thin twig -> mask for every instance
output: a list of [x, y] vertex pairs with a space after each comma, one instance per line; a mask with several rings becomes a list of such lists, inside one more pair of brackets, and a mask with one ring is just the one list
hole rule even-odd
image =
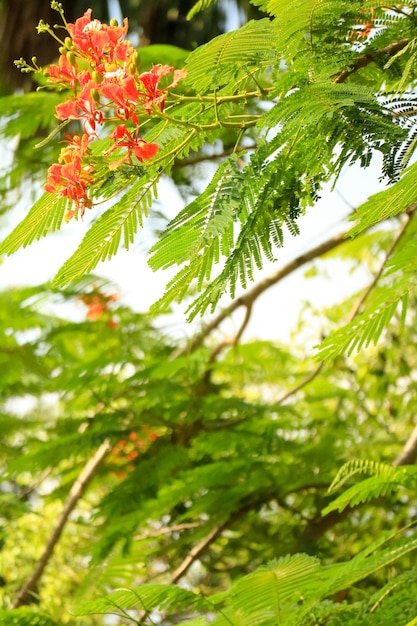
[[[221, 523], [213, 527], [205, 537], [200, 542], [193, 546], [182, 562], [172, 574], [166, 584], [176, 584], [187, 572], [191, 566], [198, 558], [213, 542], [221, 534], [225, 528], [229, 526], [246, 514], [253, 506], [248, 505], [233, 514], [227, 519]], [[143, 610], [138, 617], [138, 623], [142, 622], [148, 614], [148, 610]]]
[[236, 346], [239, 342], [241, 338], [244, 331], [249, 323], [252, 311], [252, 302], [246, 306], [245, 316], [241, 325], [237, 333], [233, 337], [229, 338], [218, 344], [211, 354], [209, 360], [209, 364], [214, 363], [217, 358], [222, 351], [227, 347]]
[[387, 262], [389, 260], [400, 241], [403, 237], [409, 225], [411, 217], [411, 213], [406, 213], [404, 221], [396, 236], [391, 243], [386, 253], [383, 261], [373, 279], [355, 303], [347, 319], [346, 324], [350, 323], [358, 314], [363, 304], [373, 290], [380, 278], [383, 272]]
[[46, 545], [44, 552], [38, 561], [34, 570], [18, 592], [11, 608], [17, 608], [27, 603], [28, 600], [36, 594], [36, 590], [39, 582], [59, 540], [70, 515], [73, 510], [80, 499], [98, 467], [111, 449], [110, 441], [106, 440], [96, 451], [86, 464], [71, 488], [69, 495], [61, 514]]
[[197, 559], [226, 528], [229, 527], [242, 517], [253, 508], [253, 505], [247, 505], [234, 513], [227, 519], [221, 523], [213, 527], [207, 535], [197, 544], [193, 547], [176, 570], [172, 574], [169, 581], [170, 584], [174, 584], [185, 575], [188, 570]]
[[24, 500], [28, 498], [34, 491], [36, 491], [43, 481], [50, 475], [52, 471], [52, 466], [44, 470], [40, 475], [35, 482], [30, 485], [23, 491], [19, 495], [19, 500]]
[[179, 532], [183, 530], [195, 528], [200, 526], [202, 524], [199, 522], [191, 522], [189, 523], [178, 524], [172, 526], [166, 527], [138, 535], [134, 536], [133, 539], [135, 541], [140, 541], [161, 536], [165, 534], [169, 534], [175, 532]]
[[210, 161], [220, 159], [229, 156], [233, 153], [237, 152], [241, 152], [243, 150], [253, 150], [256, 148], [256, 144], [245, 146], [240, 145], [236, 147], [231, 147], [224, 150], [222, 152], [209, 155], [204, 155], [192, 157], [185, 159], [179, 161], [174, 164], [172, 169], [187, 166], [192, 166], [198, 164], [202, 162]]
[[[384, 259], [372, 280], [357, 300], [351, 310], [344, 324], [350, 324], [359, 313], [362, 306], [378, 282], [388, 261], [404, 235], [410, 222], [411, 217], [411, 213], [406, 213], [404, 221], [396, 236], [391, 243], [384, 256]], [[293, 388], [286, 392], [278, 401], [280, 405], [313, 381], [319, 375], [325, 364], [323, 359], [309, 375]], [[416, 459], [417, 457], [417, 449], [416, 451]]]
[[278, 399], [277, 404], [282, 404], [291, 397], [306, 386], [316, 378], [324, 367], [324, 361], [321, 361], [315, 369], [306, 377], [298, 384], [289, 390], [282, 396]]

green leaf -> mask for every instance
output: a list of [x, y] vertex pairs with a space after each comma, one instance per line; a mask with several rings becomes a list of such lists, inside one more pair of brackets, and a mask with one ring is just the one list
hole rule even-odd
[[356, 236], [372, 226], [388, 219], [394, 217], [407, 210], [414, 210], [417, 206], [417, 163], [415, 163], [405, 170], [399, 181], [394, 184], [387, 189], [371, 196], [367, 201], [358, 207], [351, 219], [357, 223], [349, 233], [352, 236]]
[[160, 611], [176, 611], [187, 610], [198, 611], [211, 609], [213, 605], [209, 600], [190, 591], [173, 585], [154, 585], [150, 584], [130, 589], [119, 589], [108, 595], [104, 595], [84, 603], [75, 609], [75, 615], [113, 613], [126, 616], [126, 611], [134, 609], [139, 611], [143, 610], [147, 612]]
[[329, 494], [338, 489], [348, 480], [353, 476], [360, 474], [371, 474], [371, 477], [364, 480], [348, 489], [322, 511], [323, 516], [334, 510], [342, 511], [348, 506], [352, 506], [369, 501], [370, 499], [382, 497], [397, 489], [399, 485], [412, 487], [415, 483], [417, 472], [417, 467], [398, 467], [368, 460], [356, 460], [347, 462], [340, 470], [329, 488]]
[[295, 606], [301, 599], [305, 588], [320, 571], [320, 563], [316, 558], [303, 554], [298, 554], [284, 557], [265, 566], [260, 568], [254, 573], [244, 577], [234, 585], [230, 593], [230, 604], [233, 613], [239, 616], [239, 626], [255, 626], [259, 624], [284, 624], [285, 620], [293, 611]]
[[189, 54], [189, 51], [179, 47], [167, 44], [152, 44], [140, 48], [140, 68], [141, 72], [150, 70], [154, 64], [170, 65], [177, 69], [183, 66]]
[[4, 240], [0, 245], [0, 254], [11, 254], [17, 251], [20, 247], [25, 247], [45, 236], [50, 233], [60, 230], [67, 209], [70, 203], [67, 198], [58, 198], [55, 194], [44, 193], [33, 206], [28, 214], [8, 236]]
[[187, 59], [186, 66], [188, 72], [185, 83], [201, 94], [220, 87], [227, 88], [224, 92], [233, 93], [242, 79], [250, 76], [250, 72], [256, 72], [276, 62], [275, 28], [267, 18], [255, 21], [250, 21], [239, 29], [219, 36], [192, 52]]
[[64, 264], [55, 277], [53, 283], [58, 286], [62, 286], [92, 271], [100, 261], [104, 261], [111, 258], [115, 255], [122, 243], [127, 250], [132, 243], [139, 226], [143, 227], [143, 218], [146, 217], [156, 191], [155, 186], [156, 179], [149, 180], [146, 176], [137, 180], [119, 201], [104, 213], [97, 221], [93, 223], [77, 250]]
[[188, 12], [186, 18], [187, 20], [191, 20], [194, 16], [200, 12], [205, 10], [211, 6], [218, 2], [218, 0], [198, 0]]
[[43, 613], [24, 607], [11, 610], [0, 610], [0, 621], [3, 626], [59, 626], [58, 623]]

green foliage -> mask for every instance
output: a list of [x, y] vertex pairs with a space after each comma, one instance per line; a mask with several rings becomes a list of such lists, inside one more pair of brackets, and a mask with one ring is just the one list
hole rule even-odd
[[[207, 615], [217, 624], [236, 623], [236, 615], [244, 624], [311, 624], [320, 615], [327, 619], [385, 620], [395, 613], [395, 596], [407, 598], [407, 583], [395, 585], [377, 572], [398, 562], [398, 573], [411, 578], [407, 558], [417, 542], [409, 527], [402, 539], [389, 528], [407, 525], [413, 508], [415, 468], [393, 468], [382, 460], [392, 458], [393, 441], [380, 430], [380, 416], [404, 434], [415, 411], [415, 402], [405, 403], [398, 372], [404, 380], [415, 368], [415, 354], [394, 343], [384, 345], [394, 371], [382, 381], [376, 370], [375, 355], [357, 357], [356, 362], [342, 363], [316, 379], [293, 406], [280, 406], [276, 400], [286, 388], [307, 374], [309, 365], [295, 359], [291, 349], [261, 341], [244, 344], [214, 363], [207, 348], [175, 358], [173, 341], [154, 328], [152, 320], [114, 302], [97, 321], [70, 322], [43, 312], [48, 294], [58, 302], [89, 302], [87, 294], [112, 294], [114, 287], [94, 277], [58, 294], [39, 287], [4, 295], [0, 354], [8, 354], [8, 378], [1, 378], [3, 404], [0, 448], [4, 479], [12, 488], [3, 492], [1, 564], [6, 578], [1, 598], [7, 608], [22, 581], [30, 574], [74, 481], [102, 441], [111, 440], [112, 450], [81, 500], [39, 590], [40, 609], [58, 623], [72, 623], [73, 601], [86, 626], [103, 623], [94, 615], [108, 612], [135, 621], [143, 609], [160, 616], [169, 624], [180, 620], [202, 625]], [[206, 548], [183, 578], [190, 590], [168, 584], [174, 573], [206, 543]], [[365, 472], [372, 476], [350, 488], [329, 505], [328, 491]], [[359, 506], [377, 496], [385, 504], [369, 518], [368, 508], [361, 515]], [[347, 462], [367, 448], [371, 441], [375, 461]], [[348, 504], [355, 505], [357, 518], [331, 517]], [[358, 385], [368, 398], [364, 406], [345, 388]], [[15, 404], [30, 395], [30, 408], [15, 418]], [[375, 416], [367, 409], [382, 396], [387, 403]], [[398, 495], [398, 484], [408, 487], [410, 502]], [[339, 531], [326, 539], [329, 518]], [[349, 589], [348, 601], [339, 607], [337, 597]], [[5, 611], [5, 619], [17, 618], [19, 611]], [[403, 341], [409, 348], [414, 345], [411, 335]], [[28, 623], [37, 625], [38, 613]], [[404, 415], [399, 421], [393, 407]], [[363, 595], [354, 593], [360, 583]], [[37, 498], [25, 497], [34, 490]]]
[[[113, 613], [122, 617], [127, 616], [127, 611], [135, 610], [149, 612], [156, 610], [174, 612], [181, 611], [185, 609], [189, 611], [201, 611], [213, 608], [212, 603], [208, 600], [195, 594], [190, 591], [175, 586], [151, 585], [143, 585], [136, 589], [121, 589], [116, 591], [110, 596], [103, 596], [88, 602], [76, 609], [76, 614], [80, 615], [100, 613], [105, 614]], [[132, 621], [137, 621], [132, 617]]]
[[33, 206], [27, 216], [9, 236], [2, 242], [2, 249], [6, 250], [12, 253], [16, 251], [20, 248], [28, 245], [52, 232], [59, 231], [63, 223], [65, 213], [69, 205], [68, 199], [60, 199], [56, 196], [45, 192], [41, 197]]
[[[126, 616], [133, 622], [139, 624], [138, 613], [151, 614], [155, 612], [172, 614], [172, 609], [212, 614], [218, 614], [209, 622], [221, 626], [236, 624], [248, 626], [284, 624], [290, 626], [309, 623], [321, 599], [341, 591], [417, 547], [417, 539], [397, 542], [385, 549], [385, 541], [380, 540], [347, 563], [324, 567], [314, 558], [304, 554], [298, 554], [282, 558], [258, 569], [237, 581], [229, 591], [209, 600], [175, 586], [142, 586], [137, 589], [123, 589], [87, 603], [76, 612], [82, 615], [88, 613], [113, 613], [122, 617]], [[184, 622], [192, 625], [205, 623], [201, 618]], [[378, 547], [378, 554], [372, 553]], [[325, 610], [330, 613], [328, 604]]]
[[356, 236], [367, 229], [381, 222], [398, 215], [408, 210], [413, 211], [416, 194], [416, 165], [414, 164], [406, 170], [399, 181], [386, 190], [378, 193], [372, 196], [362, 205], [358, 209], [352, 219], [358, 222], [351, 231], [351, 236]]
[[415, 488], [417, 468], [413, 467], [396, 467], [367, 460], [355, 460], [344, 465], [339, 471], [329, 489], [330, 494], [339, 489], [348, 479], [357, 474], [361, 474], [366, 473], [372, 476], [349, 488], [340, 496], [323, 510], [323, 514], [325, 515], [334, 510], [342, 511], [347, 506], [355, 506], [361, 503], [366, 502], [372, 498], [378, 498], [386, 495], [391, 492], [398, 490], [398, 485], [407, 486], [411, 488]]
[[222, 95], [233, 94], [242, 90], [241, 82], [249, 80], [252, 74], [258, 74], [268, 67], [278, 62], [277, 52], [274, 45], [276, 32], [270, 21], [266, 19], [250, 21], [239, 29], [217, 37], [210, 42], [196, 49], [187, 59], [186, 66], [188, 72], [186, 81], [197, 93], [202, 95], [218, 89]]
[[[215, 38], [187, 55], [179, 48], [151, 46], [141, 52], [143, 69], [161, 61], [186, 66], [189, 75], [169, 95], [163, 112], [156, 108], [141, 121], [141, 137], [159, 145], [158, 154], [145, 162], [108, 168], [110, 138], [105, 133], [90, 144], [96, 174], [90, 190], [93, 220], [80, 246], [57, 273], [53, 284], [0, 293], [0, 599], [3, 624], [95, 626], [113, 619], [115, 624], [263, 625], [408, 626], [416, 622], [417, 573], [413, 564], [417, 540], [414, 532], [416, 468], [395, 466], [414, 423], [417, 409], [415, 261], [416, 257], [415, 70], [415, 2], [386, 9], [385, 2], [325, 0], [257, 0], [252, 3], [268, 14]], [[254, 304], [261, 293], [308, 261], [330, 250], [326, 268], [337, 260], [372, 276], [367, 290], [322, 313], [307, 306], [297, 332], [285, 345], [272, 341], [241, 341]], [[366, 169], [372, 163], [388, 186], [356, 208], [342, 253], [329, 239], [319, 252], [309, 249], [235, 300], [239, 288], [247, 289], [266, 262], [272, 262], [289, 235], [298, 236], [302, 214], [314, 210], [321, 191], [352, 164]], [[17, 144], [0, 183], [5, 204], [15, 203], [27, 184], [37, 185], [54, 159], [64, 128], [53, 122], [53, 111], [62, 94], [43, 91], [3, 99], [2, 138]], [[182, 193], [185, 205], [164, 227], [149, 253], [153, 270], [177, 269], [151, 313], [136, 313], [117, 299], [115, 286], [91, 274], [98, 263], [131, 246], [157, 210], [158, 187], [163, 177]], [[69, 203], [44, 192], [0, 246], [1, 254], [10, 254], [61, 228]], [[160, 329], [169, 325], [161, 315], [177, 302], [185, 302], [190, 319], [214, 311], [226, 293], [233, 302], [188, 342]], [[220, 324], [241, 305], [247, 314], [230, 339]], [[38, 565], [47, 564], [25, 599], [31, 606], [11, 608]], [[318, 355], [327, 362], [316, 367], [307, 347], [317, 341], [322, 327], [326, 336]], [[201, 0], [190, 11], [189, 18], [215, 3]], [[119, 121], [109, 120], [109, 133]], [[277, 311], [287, 304], [278, 298]]]
[[25, 608], [21, 608], [14, 611], [0, 611], [0, 617], [4, 626], [57, 626], [57, 622], [51, 619], [47, 615]]
[[218, 1], [216, 0], [198, 0], [194, 5], [189, 11], [187, 14], [187, 20], [191, 20], [197, 13], [206, 9]]

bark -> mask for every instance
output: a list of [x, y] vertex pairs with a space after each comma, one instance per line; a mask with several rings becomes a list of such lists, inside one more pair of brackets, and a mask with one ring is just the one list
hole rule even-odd
[[11, 608], [17, 608], [26, 604], [36, 595], [38, 586], [45, 569], [51, 558], [58, 542], [67, 523], [71, 513], [82, 496], [87, 486], [93, 477], [98, 467], [111, 449], [110, 443], [106, 440], [88, 461], [73, 485], [62, 512], [54, 528], [43, 553], [38, 562], [34, 570], [17, 594], [13, 604]]

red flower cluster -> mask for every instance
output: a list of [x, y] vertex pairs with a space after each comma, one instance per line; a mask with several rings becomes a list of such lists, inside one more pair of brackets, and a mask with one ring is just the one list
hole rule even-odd
[[141, 427], [140, 437], [134, 430], [128, 434], [128, 439], [122, 439], [118, 441], [112, 450], [109, 460], [111, 464], [119, 469], [113, 472], [120, 478], [125, 479], [128, 472], [134, 471], [135, 467], [133, 463], [137, 457], [148, 449], [152, 442], [156, 440], [159, 436], [157, 432], [150, 430], [148, 426], [144, 424]]
[[[111, 312], [111, 303], [118, 299], [118, 294], [114, 293], [107, 295], [102, 292], [94, 286], [94, 291], [80, 295], [79, 299], [87, 308], [86, 319], [90, 321], [95, 321], [101, 318], [103, 314]], [[112, 328], [118, 326], [117, 321], [110, 317], [107, 324]]]
[[[138, 53], [125, 38], [128, 26], [126, 18], [122, 27], [113, 21], [108, 25], [90, 17], [93, 10], [89, 9], [75, 23], [65, 24], [69, 34], [60, 49], [61, 54], [58, 63], [46, 69], [47, 82], [71, 90], [73, 96], [56, 106], [56, 117], [60, 120], [82, 120], [83, 135], [67, 136], [67, 145], [62, 149], [58, 162], [49, 168], [47, 182], [45, 186], [46, 191], [71, 199], [76, 208], [67, 212], [66, 220], [83, 213], [93, 205], [88, 195], [88, 187], [93, 179], [94, 168], [89, 147], [90, 141], [97, 137], [97, 128], [108, 122], [121, 121], [109, 136], [113, 142], [106, 156], [122, 148], [122, 156], [110, 162], [109, 167], [113, 169], [126, 162], [132, 164], [133, 157], [141, 162], [155, 156], [158, 150], [157, 144], [147, 142], [139, 137], [139, 117], [141, 113], [148, 115], [154, 110], [163, 111], [169, 88], [175, 87], [186, 74], [186, 70], [176, 70], [166, 65], [156, 65], [149, 72], [138, 73]], [[160, 80], [172, 73], [171, 83], [161, 88], [159, 84]]]
[[[369, 10], [370, 16], [368, 22], [364, 24], [360, 23], [357, 19], [357, 25], [354, 30], [350, 32], [349, 38], [355, 40], [369, 37], [373, 30], [375, 25], [375, 10], [372, 6]], [[366, 12], [362, 10], [361, 12], [364, 16]]]

